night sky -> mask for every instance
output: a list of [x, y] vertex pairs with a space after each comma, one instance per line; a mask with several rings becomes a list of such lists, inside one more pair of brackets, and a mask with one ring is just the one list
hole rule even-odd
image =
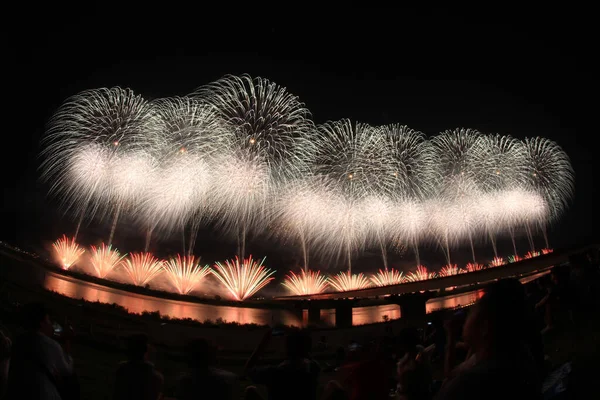
[[[397, 122], [432, 135], [449, 128], [470, 127], [489, 133], [510, 134], [518, 138], [541, 135], [558, 142], [570, 156], [576, 175], [575, 198], [562, 220], [549, 229], [550, 241], [556, 247], [586, 243], [598, 236], [594, 181], [597, 170], [598, 114], [597, 42], [590, 17], [563, 10], [493, 10], [474, 16], [475, 10], [443, 9], [421, 10], [337, 11], [329, 16], [320, 14], [326, 10], [307, 10], [277, 16], [255, 10], [243, 16], [231, 16], [228, 12], [180, 15], [168, 13], [153, 16], [103, 9], [78, 11], [54, 9], [16, 12], [3, 38], [8, 44], [3, 63], [10, 71], [5, 73], [3, 141], [3, 175], [4, 198], [1, 239], [35, 247], [75, 228], [73, 223], [58, 212], [55, 201], [46, 197], [47, 188], [38, 182], [39, 144], [46, 122], [63, 100], [81, 90], [106, 86], [128, 87], [148, 98], [186, 94], [198, 87], [229, 73], [262, 76], [285, 86], [309, 107], [317, 124], [346, 117], [376, 125]], [[225, 252], [233, 254], [236, 247], [228, 244]]]

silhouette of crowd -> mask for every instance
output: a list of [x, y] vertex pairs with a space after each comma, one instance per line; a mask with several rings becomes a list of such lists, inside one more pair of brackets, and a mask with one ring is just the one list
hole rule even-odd
[[[114, 371], [114, 400], [201, 399], [337, 400], [388, 399], [416, 400], [435, 399], [503, 399], [518, 398], [535, 399], [550, 398], [563, 391], [557, 383], [570, 370], [564, 367], [556, 371], [548, 370], [542, 338], [565, 325], [577, 326], [583, 312], [597, 312], [598, 300], [594, 297], [599, 281], [597, 252], [572, 256], [570, 265], [554, 267], [549, 274], [525, 285], [514, 279], [499, 280], [486, 286], [482, 298], [467, 310], [461, 309], [429, 322], [424, 328], [406, 327], [395, 333], [387, 323], [383, 334], [363, 340], [354, 340], [344, 346], [332, 348], [325, 334], [313, 345], [310, 331], [290, 328], [268, 329], [248, 359], [242, 373], [235, 374], [219, 367], [219, 348], [204, 338], [194, 339], [185, 346], [186, 370], [179, 371], [177, 382], [166, 382], [164, 376], [151, 362], [152, 342], [147, 335], [140, 333], [127, 336], [124, 341], [127, 357]], [[0, 327], [0, 399], [80, 399], [80, 384], [71, 349], [72, 329], [53, 323], [49, 309], [42, 303], [30, 303], [19, 308], [23, 332], [11, 340], [5, 328]], [[284, 350], [280, 360], [265, 356], [276, 336], [283, 336]], [[331, 354], [329, 361], [318, 361], [318, 354]], [[167, 384], [174, 388], [167, 398], [164, 393]]]

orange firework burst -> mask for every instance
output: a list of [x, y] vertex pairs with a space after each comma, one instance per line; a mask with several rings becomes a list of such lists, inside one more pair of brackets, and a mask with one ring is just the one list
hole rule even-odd
[[292, 293], [295, 295], [305, 295], [322, 293], [327, 287], [327, 280], [325, 276], [321, 275], [320, 271], [302, 270], [300, 274], [296, 274], [291, 271], [289, 273], [282, 284], [284, 286]]
[[452, 264], [450, 265], [446, 265], [440, 270], [439, 275], [441, 277], [445, 277], [459, 274], [459, 269], [457, 265], [456, 264]]
[[417, 271], [411, 272], [407, 275], [406, 280], [410, 282], [422, 281], [423, 280], [432, 279], [436, 277], [436, 273], [434, 272], [428, 272], [427, 268], [423, 265], [419, 265], [416, 270]]
[[65, 234], [60, 239], [53, 243], [54, 253], [55, 258], [59, 264], [63, 269], [68, 270], [71, 266], [75, 264], [80, 257], [85, 251], [85, 250], [76, 243], [74, 238], [69, 239]]
[[548, 254], [553, 252], [553, 249], [549, 248], [545, 248], [541, 250], [542, 254]]
[[170, 281], [180, 294], [187, 294], [194, 290], [203, 279], [207, 275], [213, 270], [207, 265], [203, 267], [200, 264], [200, 259], [196, 260], [194, 256], [183, 256], [177, 255], [177, 259], [173, 258], [163, 264], [163, 267]]
[[132, 283], [138, 286], [144, 286], [162, 272], [163, 261], [159, 260], [150, 253], [132, 253], [128, 259], [123, 264], [124, 267]]
[[536, 251], [531, 251], [527, 253], [526, 253], [524, 257], [526, 259], [528, 259], [536, 257], [540, 255], [540, 252]]
[[485, 269], [484, 265], [483, 264], [475, 263], [469, 263], [464, 267], [466, 268], [466, 272], [470, 272], [479, 271]]
[[98, 277], [104, 278], [121, 263], [125, 255], [121, 256], [120, 253], [109, 245], [108, 246], [103, 243], [100, 247], [91, 246], [91, 263]]
[[496, 257], [490, 262], [490, 266], [493, 267], [498, 267], [506, 264], [505, 260], [501, 257]]
[[399, 284], [403, 283], [406, 279], [403, 275], [403, 273], [392, 268], [388, 270], [379, 270], [376, 274], [371, 276], [370, 278], [373, 284], [377, 286], [386, 286]]
[[347, 272], [341, 272], [336, 275], [328, 279], [328, 283], [337, 291], [341, 292], [362, 289], [369, 287], [370, 283], [365, 275], [361, 273], [357, 274], [351, 274]]
[[251, 256], [240, 263], [238, 256], [232, 261], [227, 260], [224, 265], [218, 262], [214, 265], [213, 274], [225, 287], [235, 300], [242, 301], [251, 296], [267, 285], [273, 279], [272, 275], [276, 272], [268, 269], [263, 266], [264, 259], [259, 263], [253, 260]]

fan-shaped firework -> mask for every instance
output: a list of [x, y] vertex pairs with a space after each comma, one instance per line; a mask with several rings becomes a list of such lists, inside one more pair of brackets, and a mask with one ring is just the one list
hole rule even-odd
[[170, 281], [180, 294], [187, 294], [194, 290], [200, 283], [212, 270], [208, 265], [202, 267], [200, 264], [200, 260], [195, 258], [194, 256], [183, 256], [177, 255], [177, 258], [173, 258], [164, 263], [163, 267]]
[[373, 284], [377, 286], [386, 286], [399, 284], [404, 283], [406, 279], [403, 275], [403, 273], [392, 268], [388, 270], [380, 270], [374, 275], [370, 277]]
[[64, 234], [63, 237], [53, 243], [54, 255], [57, 262], [63, 269], [67, 270], [78, 261], [81, 256], [86, 251], [76, 243], [74, 238], [69, 238]]
[[213, 274], [224, 286], [228, 291], [232, 298], [239, 301], [243, 301], [257, 292], [268, 284], [273, 279], [272, 275], [276, 272], [268, 269], [263, 266], [264, 258], [260, 263], [253, 260], [251, 256], [241, 262], [237, 256], [234, 260], [226, 261], [224, 265], [218, 262], [214, 265]]
[[493, 267], [498, 267], [506, 264], [505, 260], [501, 257], [496, 257], [490, 262], [490, 266]]
[[139, 286], [145, 286], [163, 271], [163, 261], [159, 260], [150, 253], [133, 253], [124, 261], [123, 266], [132, 284]]
[[468, 263], [465, 267], [466, 271], [468, 272], [472, 272], [481, 270], [485, 269], [485, 266], [483, 264], [473, 263]]
[[361, 273], [355, 274], [351, 274], [347, 272], [341, 272], [336, 275], [332, 277], [328, 278], [328, 282], [331, 287], [335, 289], [335, 291], [342, 292], [363, 289], [370, 287], [370, 283], [366, 276]]
[[103, 242], [99, 247], [91, 246], [91, 257], [90, 261], [98, 277], [104, 278], [118, 266], [123, 262], [125, 255], [121, 256], [119, 252], [115, 249], [112, 249], [111, 245], [106, 246]]
[[461, 272], [456, 264], [451, 264], [453, 265], [446, 265], [440, 270], [439, 275], [441, 277], [445, 277], [450, 276], [457, 275]]
[[426, 267], [422, 266], [424, 265], [419, 265], [415, 271], [414, 272], [410, 272], [406, 277], [406, 281], [411, 282], [421, 281], [423, 280], [432, 279], [436, 277], [436, 273], [434, 272], [429, 272]]
[[293, 295], [305, 295], [322, 293], [327, 287], [327, 278], [320, 273], [320, 271], [313, 271], [302, 269], [299, 274], [296, 274], [292, 271], [287, 275], [282, 285], [286, 287]]

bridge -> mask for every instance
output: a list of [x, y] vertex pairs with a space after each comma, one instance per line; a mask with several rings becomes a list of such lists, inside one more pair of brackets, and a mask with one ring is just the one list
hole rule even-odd
[[364, 289], [342, 292], [331, 292], [312, 295], [287, 296], [277, 297], [278, 301], [293, 303], [297, 309], [308, 310], [309, 323], [317, 323], [320, 318], [320, 309], [335, 309], [336, 317], [336, 326], [344, 326], [351, 325], [352, 317], [352, 306], [361, 299], [376, 298], [382, 298], [387, 302], [400, 305], [402, 317], [416, 318], [423, 317], [426, 313], [425, 303], [430, 299], [452, 288], [452, 293], [477, 290], [490, 282], [504, 278], [516, 278], [524, 282], [531, 280], [548, 271], [554, 266], [567, 263], [572, 255], [586, 251], [600, 246], [596, 243], [586, 246], [561, 250], [501, 266], [468, 273], [382, 287], [372, 287]]

